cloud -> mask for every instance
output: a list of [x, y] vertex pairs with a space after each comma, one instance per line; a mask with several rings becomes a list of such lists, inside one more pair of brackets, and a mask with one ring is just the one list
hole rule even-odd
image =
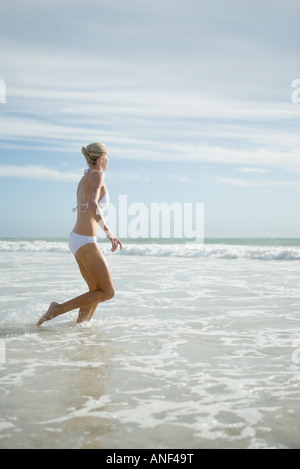
[[0, 178], [16, 178], [29, 179], [43, 181], [70, 182], [78, 182], [79, 178], [81, 174], [74, 172], [61, 172], [61, 171], [41, 166], [29, 165], [22, 166], [8, 165], [0, 165]]
[[[0, 122], [1, 148], [28, 148], [70, 152], [95, 139], [103, 140], [117, 157], [141, 160], [218, 162], [282, 168], [300, 171], [300, 135], [298, 131], [299, 106], [292, 104], [290, 86], [298, 67], [297, 40], [298, 35], [297, 12], [299, 6], [291, 0], [279, 0], [271, 5], [269, 1], [246, 2], [215, 0], [211, 2], [188, 0], [143, 1], [131, 0], [127, 2], [98, 0], [53, 2], [26, 1], [15, 0], [13, 10], [6, 1], [3, 6], [3, 24], [0, 35], [6, 41], [1, 55], [1, 64], [7, 86], [7, 104], [1, 109]], [[290, 34], [278, 36], [278, 25]]]
[[260, 168], [238, 168], [237, 171], [247, 173], [251, 173], [264, 174], [269, 172], [271, 171], [266, 169]]
[[114, 158], [151, 161], [187, 161], [203, 163], [215, 163], [245, 165], [244, 172], [261, 172], [276, 168], [293, 171], [300, 171], [300, 134], [289, 133], [288, 129], [275, 133], [270, 129], [260, 132], [260, 122], [251, 128], [245, 124], [225, 122], [221, 125], [207, 122], [197, 132], [197, 124], [191, 122], [190, 126], [170, 118], [160, 121], [161, 125], [153, 129], [151, 118], [145, 119], [142, 125], [138, 122], [130, 126], [130, 117], [126, 118], [116, 117], [116, 129], [105, 129], [101, 122], [96, 126], [97, 118], [85, 123], [65, 120], [64, 123], [47, 121], [31, 116], [27, 118], [1, 115], [0, 124], [1, 147], [9, 149], [16, 148], [58, 152], [78, 152], [82, 145], [94, 141], [101, 141], [105, 142]]
[[[47, 167], [35, 165], [26, 165], [22, 166], [16, 165], [0, 165], [0, 178], [12, 178], [27, 179], [43, 181], [66, 182], [78, 182], [82, 176], [82, 169], [77, 172], [63, 171]], [[184, 175], [173, 173], [166, 174], [154, 173], [140, 172], [141, 171], [134, 172], [130, 172], [114, 170], [109, 172], [109, 181], [116, 181], [122, 180], [131, 181], [141, 181], [153, 183], [152, 181], [164, 183], [168, 180], [178, 182], [189, 182], [189, 179]]]
[[[148, 92], [132, 90], [125, 93], [117, 90], [111, 92], [74, 90], [65, 91], [44, 87], [39, 89], [14, 86], [10, 91], [10, 98], [13, 102], [0, 116], [0, 135], [2, 149], [14, 146], [34, 148], [48, 149], [52, 147], [54, 151], [73, 151], [83, 144], [96, 140], [103, 140], [118, 157], [145, 160], [159, 159], [167, 161], [184, 157], [192, 161], [207, 161], [250, 164], [285, 167], [299, 169], [300, 133], [294, 131], [298, 124], [299, 109], [291, 103], [281, 103], [224, 101], [208, 100], [199, 93], [182, 92], [174, 95], [172, 91], [155, 91]], [[26, 113], [15, 113], [19, 103], [26, 103]]]
[[249, 180], [237, 178], [218, 177], [214, 179], [215, 181], [237, 187], [248, 188], [254, 188], [267, 189], [283, 187], [300, 187], [300, 181], [278, 181], [266, 180], [262, 181], [254, 180]]

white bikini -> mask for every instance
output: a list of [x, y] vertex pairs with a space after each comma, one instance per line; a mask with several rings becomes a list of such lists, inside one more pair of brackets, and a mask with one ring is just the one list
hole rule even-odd
[[[81, 235], [76, 233], [72, 231], [69, 237], [69, 247], [74, 256], [78, 250], [78, 249], [87, 244], [93, 243], [97, 243], [97, 236], [91, 236]], [[109, 203], [109, 197], [108, 190], [100, 200], [99, 199], [98, 206], [103, 210]], [[110, 238], [112, 237], [112, 233], [109, 230], [105, 221], [102, 215], [100, 220], [99, 224], [105, 232], [107, 237]], [[86, 204], [78, 204], [74, 209], [73, 207], [73, 212], [76, 212], [78, 210], [82, 213], [88, 212], [88, 203]], [[86, 170], [85, 173], [89, 171], [90, 170]]]
[[[103, 209], [108, 205], [109, 201], [109, 197], [108, 190], [104, 195], [99, 201], [98, 203], [99, 207]], [[80, 212], [83, 213], [87, 212], [88, 208], [88, 203], [86, 204], [78, 204], [74, 209], [73, 207], [73, 212], [75, 212], [79, 209]], [[85, 209], [80, 208], [82, 207], [85, 207]]]

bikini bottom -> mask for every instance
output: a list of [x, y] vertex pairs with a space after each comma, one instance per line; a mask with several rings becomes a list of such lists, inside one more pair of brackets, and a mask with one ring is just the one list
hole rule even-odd
[[97, 243], [97, 236], [91, 236], [81, 235], [74, 232], [71, 232], [70, 236], [69, 237], [69, 247], [74, 256], [75, 256], [78, 249], [87, 244], [93, 243]]

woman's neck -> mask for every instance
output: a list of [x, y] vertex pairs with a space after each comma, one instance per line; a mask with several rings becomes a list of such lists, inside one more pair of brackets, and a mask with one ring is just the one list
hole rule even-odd
[[103, 169], [100, 161], [98, 160], [95, 165], [91, 166], [89, 164], [89, 171], [93, 171], [92, 170], [96, 171], [103, 172]]

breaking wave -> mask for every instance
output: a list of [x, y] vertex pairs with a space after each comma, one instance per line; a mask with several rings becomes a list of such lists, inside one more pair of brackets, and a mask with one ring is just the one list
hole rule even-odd
[[[186, 257], [204, 259], [214, 258], [221, 259], [248, 259], [271, 260], [300, 260], [300, 246], [268, 245], [254, 245], [248, 244], [244, 245], [234, 244], [208, 244], [184, 243], [180, 244], [170, 243], [135, 243], [131, 242], [123, 245], [123, 250], [115, 253], [115, 255], [131, 256], [170, 257]], [[0, 252], [42, 252], [65, 253], [70, 253], [67, 241], [25, 240], [16, 240], [12, 241], [2, 240], [0, 243]], [[110, 245], [106, 242], [99, 243], [104, 253], [110, 251]]]

